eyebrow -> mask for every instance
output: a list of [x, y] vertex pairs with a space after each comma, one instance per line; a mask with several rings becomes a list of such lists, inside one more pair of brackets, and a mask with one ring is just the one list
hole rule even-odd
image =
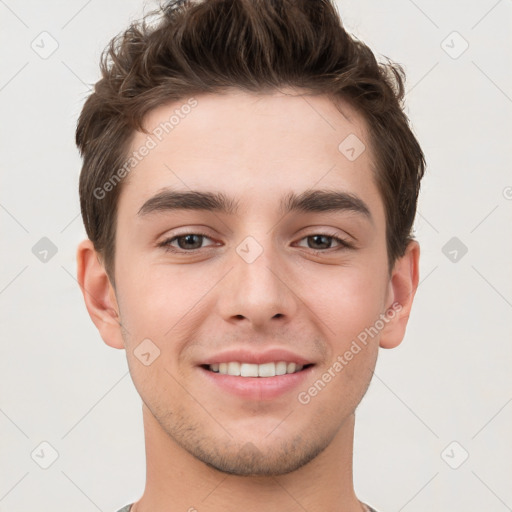
[[[231, 215], [236, 215], [239, 208], [239, 201], [220, 192], [202, 191], [179, 191], [168, 189], [164, 189], [146, 201], [138, 211], [138, 216], [144, 216], [158, 212], [177, 210], [196, 210], [209, 211]], [[364, 201], [355, 195], [344, 191], [322, 190], [311, 190], [300, 193], [290, 192], [283, 197], [280, 203], [280, 214], [285, 215], [292, 212], [325, 212], [348, 211], [358, 213], [373, 223], [372, 215], [369, 208]]]

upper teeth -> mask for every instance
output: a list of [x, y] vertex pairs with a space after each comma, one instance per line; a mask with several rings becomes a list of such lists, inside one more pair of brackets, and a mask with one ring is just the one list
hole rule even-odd
[[280, 375], [295, 373], [303, 369], [303, 365], [300, 365], [293, 362], [288, 362], [280, 361], [261, 364], [255, 364], [235, 362], [230, 362], [216, 363], [209, 365], [209, 370], [222, 374], [246, 377], [270, 377]]

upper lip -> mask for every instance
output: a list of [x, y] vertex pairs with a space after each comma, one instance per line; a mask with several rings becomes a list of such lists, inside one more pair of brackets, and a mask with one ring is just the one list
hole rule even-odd
[[201, 365], [210, 365], [216, 363], [233, 362], [235, 361], [245, 363], [260, 364], [283, 361], [288, 362], [292, 362], [303, 365], [312, 364], [312, 361], [305, 358], [286, 349], [278, 348], [274, 348], [259, 352], [246, 349], [231, 349], [212, 356], [202, 361]]

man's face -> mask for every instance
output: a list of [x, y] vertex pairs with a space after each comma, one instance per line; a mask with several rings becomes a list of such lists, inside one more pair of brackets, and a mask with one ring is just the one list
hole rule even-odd
[[[363, 121], [348, 104], [343, 107], [347, 120], [326, 97], [277, 94], [262, 96], [236, 92], [223, 95], [196, 96], [197, 104], [148, 152], [123, 185], [118, 207], [115, 267], [116, 294], [130, 370], [135, 385], [154, 420], [154, 426], [195, 457], [220, 470], [240, 474], [266, 475], [290, 472], [307, 463], [326, 448], [355, 409], [367, 389], [377, 357], [379, 334], [369, 337], [348, 362], [344, 356], [365, 329], [372, 327], [389, 306], [384, 207], [371, 170], [371, 150]], [[221, 194], [239, 208], [236, 214], [221, 210], [174, 208], [165, 193], [195, 191]], [[245, 363], [244, 372], [273, 370], [273, 364], [254, 367], [255, 362], [300, 362], [305, 366], [301, 372], [270, 377], [225, 376], [212, 371], [220, 361]], [[348, 193], [356, 203], [343, 200], [324, 212], [325, 198], [308, 210], [286, 210], [286, 198], [316, 191]], [[167, 122], [183, 102], [157, 108], [145, 119], [150, 132]], [[147, 134], [137, 133], [130, 149], [135, 152], [147, 143]], [[309, 390], [324, 375], [323, 386], [317, 385], [317, 393]], [[355, 158], [362, 140], [367, 149]], [[237, 365], [230, 364], [227, 370], [237, 373]], [[367, 206], [367, 215], [356, 206]], [[342, 369], [334, 363], [343, 359]]]

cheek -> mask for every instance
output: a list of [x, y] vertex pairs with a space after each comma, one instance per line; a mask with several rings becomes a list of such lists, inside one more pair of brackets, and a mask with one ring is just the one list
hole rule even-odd
[[324, 291], [311, 299], [319, 316], [329, 328], [328, 332], [330, 337], [336, 340], [336, 344], [342, 348], [348, 342], [357, 337], [360, 332], [373, 325], [383, 312], [385, 297], [386, 284], [380, 272], [369, 273], [367, 268], [353, 269], [340, 269], [325, 282]]
[[192, 321], [203, 308], [203, 298], [215, 283], [211, 275], [208, 279], [201, 278], [199, 273], [192, 274], [190, 270], [177, 268], [171, 270], [163, 266], [152, 266], [144, 262], [140, 264], [126, 265], [119, 286], [121, 320], [129, 334], [130, 342], [137, 343], [146, 338], [153, 340], [162, 351], [168, 351], [171, 346], [174, 352], [180, 349], [179, 341], [191, 334], [187, 330], [196, 324]]
[[125, 272], [119, 286], [119, 294], [122, 298], [119, 304], [125, 339], [127, 358], [133, 382], [145, 403], [155, 405], [155, 397], [161, 396], [174, 397], [173, 400], [178, 400], [180, 390], [171, 375], [178, 379], [180, 369], [176, 362], [189, 335], [186, 331], [190, 326], [188, 322], [192, 317], [191, 310], [201, 295], [200, 291], [181, 282], [179, 278], [164, 278], [162, 272], [137, 270], [136, 264], [130, 270]]

